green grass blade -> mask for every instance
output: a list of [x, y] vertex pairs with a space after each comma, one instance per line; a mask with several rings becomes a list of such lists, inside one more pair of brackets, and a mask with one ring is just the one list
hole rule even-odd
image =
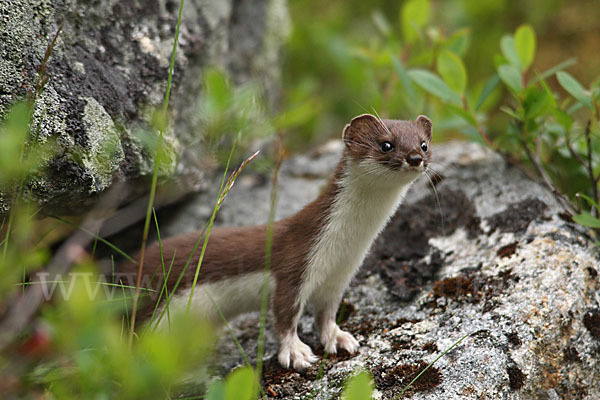
[[191, 290], [187, 306], [187, 312], [189, 312], [195, 289], [197, 283], [202, 262], [205, 253], [216, 215], [220, 207], [223, 195], [223, 190], [226, 180], [226, 178], [232, 156], [238, 140], [239, 136], [238, 133], [234, 141], [227, 160], [224, 173], [221, 182], [217, 199], [214, 206], [204, 238], [204, 240], [200, 256], [198, 260]]
[[[161, 236], [158, 222], [155, 210], [153, 210], [153, 214], [158, 240], [161, 260], [161, 264], [163, 276], [163, 287], [156, 303], [153, 312], [152, 317], [153, 319], [161, 299], [163, 291], [168, 299], [169, 296], [167, 285], [168, 278], [175, 259], [176, 253], [175, 249], [173, 255], [170, 266], [168, 274], [165, 273], [165, 269], [163, 248]], [[169, 309], [167, 312], [167, 317], [169, 327], [171, 322]]]
[[447, 349], [443, 352], [416, 376], [394, 399], [395, 400], [399, 399], [422, 375], [440, 359], [449, 352], [455, 347], [472, 334], [473, 333], [468, 333], [463, 336], [457, 341], [454, 343]]
[[175, 36], [171, 57], [169, 70], [166, 90], [163, 102], [163, 113], [166, 114], [168, 106], [170, 96], [170, 92], [172, 83], [172, 76], [173, 76], [176, 57], [176, 53], [180, 31], [184, 2], [184, 0], [180, 0]]
[[[225, 326], [227, 330], [237, 347], [245, 362], [248, 367], [252, 367], [252, 366], [248, 357], [232, 329], [231, 326], [222, 312], [220, 308], [208, 291], [209, 290], [205, 290], [205, 292], [218, 314]], [[264, 391], [259, 384], [259, 389], [262, 397], [266, 398]]]
[[[221, 206], [225, 197], [232, 188], [236, 179], [248, 163], [254, 159], [258, 154], [258, 152], [255, 153], [241, 164], [235, 172], [226, 181], [226, 178], [232, 156], [238, 139], [240, 135], [238, 134], [235, 139], [230, 152], [223, 175], [213, 213], [209, 222], [205, 225], [196, 242], [171, 292], [175, 293], [197, 249], [201, 242], [203, 243], [201, 254], [198, 260], [196, 271], [187, 309], [189, 311], [201, 265], [206, 248], [209, 234], [209, 229], [212, 229], [211, 222], [214, 222], [214, 218]], [[157, 328], [165, 313], [169, 311], [169, 307], [171, 298], [167, 297], [165, 307], [159, 316], [157, 320], [152, 322], [155, 324], [153, 329]]]
[[172, 294], [175, 293], [176, 292], [185, 273], [197, 249], [202, 242], [203, 238], [208, 226], [208, 223], [206, 223], [199, 235], [186, 261], [186, 263], [182, 269], [174, 286], [170, 293], [172, 293], [166, 300], [165, 306], [163, 310], [158, 317], [158, 319], [151, 322], [154, 326], [153, 330], [156, 330], [165, 313], [169, 310], [170, 302], [173, 296]]
[[[175, 251], [170, 264], [169, 269], [163, 282], [163, 286], [160, 291], [159, 296], [155, 304], [152, 315], [149, 321], [153, 321], [155, 317], [162, 299], [163, 293], [165, 293], [166, 302], [165, 306], [166, 310], [168, 325], [171, 326], [171, 320], [170, 311], [168, 305], [170, 301], [170, 296], [168, 293], [167, 284], [168, 276], [169, 278], [175, 259], [176, 253]], [[147, 324], [144, 330], [144, 334], [150, 327], [152, 323]]]
[[133, 258], [113, 244], [105, 239], [90, 231], [78, 225], [60, 217], [56, 216], [50, 216], [53, 218], [61, 222], [65, 223], [74, 227], [92, 236], [101, 242], [106, 245], [119, 254], [127, 259], [128, 261], [135, 262]]
[[[259, 332], [257, 348], [257, 364], [256, 368], [257, 374], [257, 378], [256, 385], [262, 393], [262, 388], [260, 384], [262, 376], [264, 347], [264, 341], [266, 322], [266, 315], [267, 311], [270, 285], [270, 277], [271, 261], [273, 238], [273, 232], [276, 214], [276, 207], [278, 199], [278, 179], [283, 153], [282, 147], [283, 139], [281, 132], [276, 139], [276, 160], [273, 172], [273, 180], [271, 192], [269, 216], [268, 218], [265, 242], [265, 262], [263, 282], [261, 293], [261, 303]], [[253, 393], [258, 393], [254, 389]]]
[[[140, 258], [136, 286], [136, 290], [134, 296], [132, 308], [132, 313], [129, 336], [129, 345], [131, 346], [133, 342], [133, 338], [135, 327], [135, 323], [137, 308], [139, 297], [139, 288], [143, 271], [143, 267], [146, 244], [149, 230], [151, 211], [153, 207], [156, 191], [158, 177], [160, 145], [163, 143], [164, 133], [164, 129], [160, 129], [159, 144], [156, 149], [154, 160], [154, 166], [148, 204], [144, 225], [144, 229], [140, 253]], [[166, 117], [174, 69], [175, 59], [183, 10], [184, 0], [180, 0], [178, 17], [177, 22], [174, 42], [172, 50], [171, 61], [167, 81], [167, 86], [163, 103], [163, 117]]]
[[91, 257], [94, 258], [95, 256], [96, 249], [98, 240], [96, 235], [94, 238], [91, 254]]
[[[61, 284], [68, 283], [68, 281], [60, 280], [46, 280], [42, 282], [37, 281], [22, 283], [17, 283], [13, 285], [18, 286], [27, 286], [39, 284], [50, 284], [54, 283]], [[89, 282], [93, 284], [98, 284], [104, 286], [114, 287], [126, 289], [135, 289], [135, 286], [127, 285], [120, 283], [105, 282], [99, 281], [94, 282]], [[140, 290], [147, 292], [156, 292], [156, 290], [149, 288], [140, 288]]]

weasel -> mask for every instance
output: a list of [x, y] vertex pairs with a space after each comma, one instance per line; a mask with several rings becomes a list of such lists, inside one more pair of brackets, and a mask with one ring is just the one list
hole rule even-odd
[[[332, 177], [320, 196], [297, 213], [274, 224], [269, 279], [271, 305], [279, 344], [278, 359], [282, 367], [303, 370], [318, 359], [297, 334], [298, 321], [306, 305], [312, 304], [321, 342], [330, 354], [342, 349], [354, 354], [360, 345], [351, 334], [337, 327], [335, 316], [344, 290], [362, 263], [374, 240], [398, 207], [412, 182], [427, 169], [432, 156], [429, 147], [432, 134], [432, 122], [425, 116], [418, 116], [415, 121], [383, 120], [368, 113], [353, 118], [343, 131], [344, 151]], [[213, 304], [213, 300], [227, 319], [242, 313], [260, 309], [265, 263], [266, 225], [259, 226], [214, 228], [210, 235], [190, 310], [215, 323], [220, 323], [220, 317]], [[193, 232], [162, 241], [163, 256], [166, 271], [174, 258], [167, 284], [171, 297], [170, 310], [186, 308], [201, 246], [197, 249], [184, 273], [176, 293], [171, 293], [201, 233]], [[162, 275], [161, 252], [157, 244], [147, 248], [142, 280], [148, 283], [152, 274]], [[137, 274], [137, 263], [125, 263], [119, 272]], [[148, 317], [154, 308], [155, 300], [141, 307], [139, 315]]]

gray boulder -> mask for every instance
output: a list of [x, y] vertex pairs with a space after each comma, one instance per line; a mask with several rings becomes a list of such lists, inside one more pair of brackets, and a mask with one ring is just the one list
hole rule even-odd
[[[264, 385], [269, 398], [299, 399], [311, 395], [316, 399], [337, 398], [347, 377], [360, 369], [372, 372], [376, 385], [375, 398], [392, 399], [429, 363], [465, 335], [470, 335], [427, 371], [404, 396], [416, 399], [561, 399], [600, 399], [600, 304], [599, 251], [581, 228], [566, 220], [550, 192], [507, 165], [498, 156], [475, 144], [458, 142], [438, 146], [434, 151], [436, 175], [429, 176], [436, 189], [435, 195], [427, 178], [415, 184], [404, 204], [376, 242], [361, 271], [346, 292], [341, 326], [354, 334], [361, 344], [358, 354], [329, 355], [326, 360], [303, 373], [280, 369], [276, 359], [276, 343], [269, 324], [267, 337]], [[298, 156], [284, 162], [280, 178], [278, 218], [293, 213], [314, 197], [337, 161], [341, 146], [334, 144], [311, 156]], [[265, 223], [268, 214], [269, 180], [245, 173], [226, 200], [218, 218], [223, 225]], [[182, 209], [169, 231], [180, 232], [200, 227], [208, 216], [216, 194], [207, 193]], [[255, 355], [259, 316], [252, 314], [236, 319], [233, 330], [249, 356]], [[225, 330], [214, 364], [223, 375], [244, 361]], [[300, 336], [321, 355], [322, 349], [314, 332], [311, 317], [304, 316], [300, 325]]]
[[[135, 132], [148, 130], [152, 110], [162, 104], [175, 32], [179, 0], [135, 0], [85, 1], [61, 0], [12, 0], [0, 2], [0, 117], [4, 116], [12, 104], [33, 92], [44, 55], [60, 24], [65, 23], [47, 64], [48, 81], [35, 104], [31, 131], [39, 142], [57, 141], [58, 152], [45, 161], [49, 171], [28, 181], [26, 194], [49, 213], [68, 214], [83, 212], [116, 180], [131, 180], [152, 175], [153, 159]], [[162, 177], [170, 176], [173, 172], [186, 177], [188, 188], [197, 185], [206, 166], [201, 164], [203, 127], [201, 120], [192, 118], [200, 105], [202, 74], [207, 66], [218, 66], [228, 72], [236, 85], [251, 80], [266, 88], [263, 95], [275, 102], [279, 80], [278, 58], [280, 46], [290, 26], [285, 0], [235, 0], [187, 0], [185, 4], [171, 96], [172, 120], [167, 132], [168, 156], [160, 171]], [[0, 201], [0, 214], [5, 213], [10, 205]]]

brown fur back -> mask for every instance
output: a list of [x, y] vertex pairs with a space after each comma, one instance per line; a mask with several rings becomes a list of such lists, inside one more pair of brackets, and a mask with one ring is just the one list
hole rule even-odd
[[[277, 281], [278, 289], [291, 294], [298, 290], [307, 262], [308, 253], [314, 241], [325, 222], [328, 211], [337, 190], [336, 181], [342, 172], [339, 165], [336, 173], [319, 197], [296, 214], [288, 218], [278, 221], [274, 225], [271, 255], [271, 272]], [[266, 239], [267, 229], [266, 225], [245, 227], [219, 227], [212, 229], [198, 277], [198, 284], [215, 282], [232, 277], [265, 270]], [[167, 289], [171, 295], [180, 276], [182, 277], [176, 291], [189, 288], [193, 282], [204, 239], [198, 239], [201, 232], [197, 231], [162, 240], [162, 249], [165, 273], [169, 271], [172, 259], [174, 259], [167, 281]], [[163, 275], [160, 246], [156, 243], [146, 249], [142, 283], [144, 287], [158, 291], [149, 296], [145, 296], [138, 310], [138, 315], [142, 320], [150, 317], [163, 284]], [[123, 283], [132, 284], [137, 276], [139, 254], [135, 263], [127, 261], [119, 267], [117, 276], [134, 277]], [[275, 304], [276, 308], [292, 310], [293, 296], [285, 296], [287, 304]], [[186, 268], [186, 264], [197, 242], [200, 243]], [[162, 304], [165, 299], [164, 294], [160, 300]]]

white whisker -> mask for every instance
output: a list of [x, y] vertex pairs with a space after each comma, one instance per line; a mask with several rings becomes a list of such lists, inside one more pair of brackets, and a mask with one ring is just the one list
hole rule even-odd
[[380, 124], [384, 129], [387, 133], [389, 133], [393, 138], [394, 136], [389, 129], [382, 120], [376, 110], [372, 107], [373, 112], [375, 115]]
[[440, 214], [441, 221], [442, 227], [442, 232], [445, 237], [446, 233], [444, 219], [440, 201], [437, 190], [433, 181], [429, 175], [427, 170], [426, 169], [424, 174], [427, 178], [430, 184], [435, 197]]
[[346, 143], [350, 143], [369, 149], [376, 149], [376, 147], [369, 144], [362, 143], [355, 141], [347, 139], [343, 139], [344, 142]]

